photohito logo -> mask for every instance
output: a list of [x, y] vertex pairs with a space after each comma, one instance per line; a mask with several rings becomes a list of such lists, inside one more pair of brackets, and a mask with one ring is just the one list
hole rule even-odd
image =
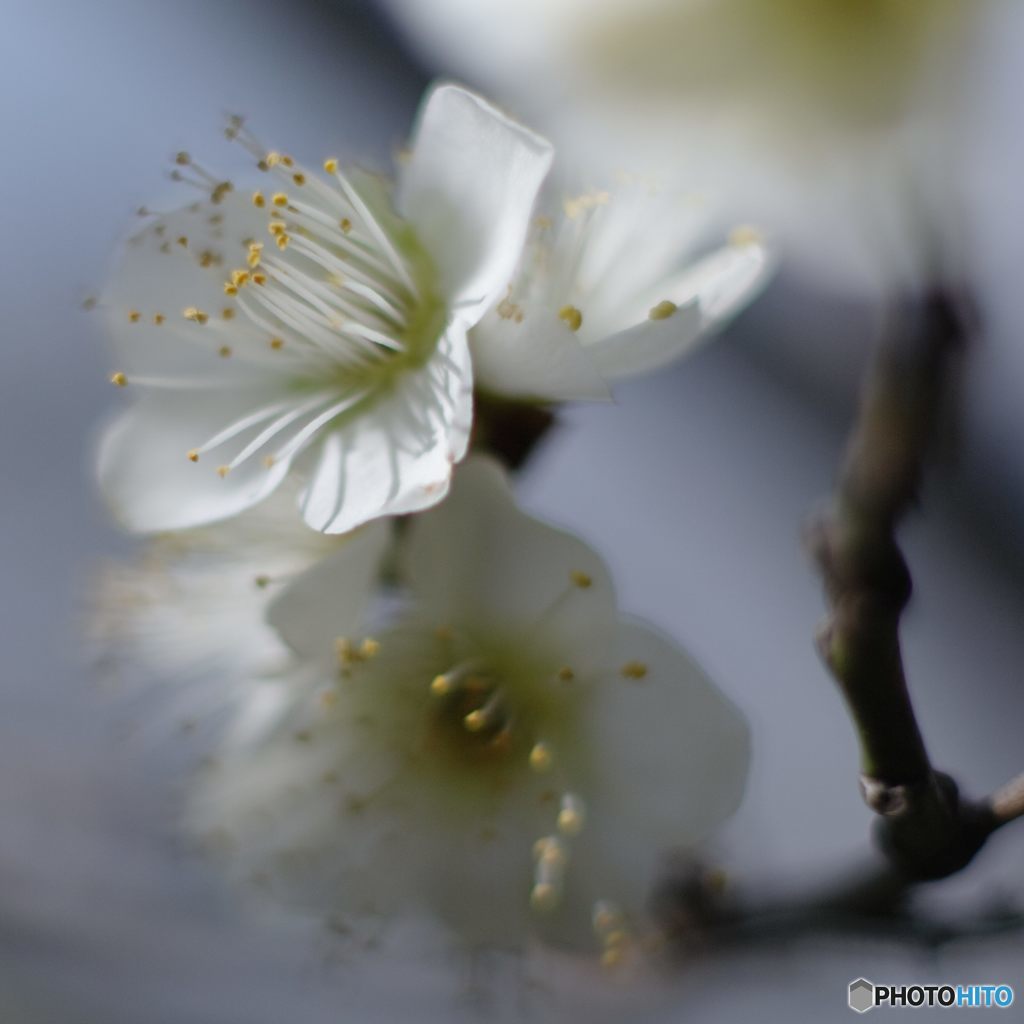
[[979, 1008], [991, 1008], [1006, 1009], [1013, 1004], [1015, 996], [1013, 988], [1006, 984], [883, 985], [877, 985], [865, 978], [859, 978], [849, 984], [848, 993], [848, 1006], [857, 1013], [865, 1013], [876, 1006], [906, 1007]]

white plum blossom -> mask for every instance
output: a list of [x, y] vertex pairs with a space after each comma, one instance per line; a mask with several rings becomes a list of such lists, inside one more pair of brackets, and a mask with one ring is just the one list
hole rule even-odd
[[[268, 618], [294, 650], [294, 665], [277, 680], [281, 699], [274, 729], [254, 740], [227, 740], [193, 796], [191, 826], [216, 840], [238, 877], [342, 922], [428, 913], [444, 922], [469, 947], [521, 949], [530, 935], [600, 955], [608, 966], [630, 957], [650, 936], [643, 908], [664, 853], [703, 839], [735, 810], [744, 788], [750, 755], [743, 717], [680, 648], [646, 625], [619, 617], [609, 573], [594, 551], [575, 538], [517, 510], [502, 470], [482, 456], [460, 467], [446, 502], [407, 521], [395, 550], [386, 521], [371, 524], [299, 579], [270, 606]], [[374, 613], [365, 599], [384, 558], [407, 587]]]
[[128, 527], [143, 532], [184, 528], [231, 517], [265, 499], [293, 470], [302, 482], [298, 503], [309, 527], [340, 534], [380, 515], [409, 513], [434, 504], [445, 495], [452, 467], [465, 455], [472, 418], [472, 371], [465, 332], [505, 290], [524, 241], [535, 196], [553, 158], [549, 144], [457, 85], [440, 85], [424, 100], [408, 159], [399, 165], [394, 188], [367, 174], [341, 172], [335, 159], [324, 162], [324, 177], [259, 146], [237, 118], [228, 129], [258, 157], [271, 185], [248, 195], [211, 176], [182, 152], [177, 175], [206, 188], [209, 199], [157, 218], [127, 245], [121, 266], [102, 301], [111, 317], [118, 367], [111, 379], [136, 397], [105, 431], [99, 450], [99, 481], [116, 514]]
[[711, 204], [702, 196], [663, 189], [642, 178], [621, 174], [613, 187], [577, 194], [535, 218], [518, 270], [505, 296], [470, 333], [476, 383], [480, 388], [505, 395], [552, 400], [607, 397], [610, 380], [656, 370], [693, 348], [754, 297], [769, 274], [773, 262], [768, 248], [753, 228], [735, 228], [728, 244], [697, 258], [711, 222]]
[[168, 714], [158, 724], [220, 726], [242, 691], [249, 706], [269, 707], [277, 687], [259, 682], [281, 670], [290, 650], [265, 620], [266, 606], [299, 575], [349, 542], [348, 538], [311, 532], [295, 514], [298, 483], [288, 480], [265, 501], [227, 522], [155, 536], [132, 561], [108, 564], [96, 575], [90, 607], [89, 635], [106, 679], [131, 692], [142, 692], [141, 683], [152, 684], [151, 696], [160, 696]]

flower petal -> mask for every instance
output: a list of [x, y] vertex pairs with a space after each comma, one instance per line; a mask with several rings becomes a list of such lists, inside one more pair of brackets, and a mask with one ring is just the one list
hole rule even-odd
[[302, 514], [310, 527], [326, 533], [344, 533], [378, 516], [404, 514], [434, 505], [446, 495], [453, 465], [465, 455], [472, 418], [472, 370], [465, 333], [461, 326], [454, 323], [442, 338], [435, 353], [421, 369], [404, 373], [393, 384], [393, 390], [360, 415], [328, 434], [302, 500]]
[[408, 562], [411, 584], [423, 608], [440, 623], [477, 623], [489, 629], [509, 633], [518, 629], [543, 629], [561, 648], [581, 642], [579, 637], [600, 637], [615, 617], [615, 597], [611, 579], [600, 557], [578, 538], [527, 516], [516, 507], [504, 472], [492, 459], [474, 456], [456, 474], [451, 493], [439, 507], [416, 518], [410, 527]]
[[502, 316], [492, 308], [470, 333], [475, 375], [480, 386], [497, 394], [551, 401], [606, 399], [610, 397], [608, 386], [596, 368], [587, 350], [554, 309], [532, 307], [522, 311], [522, 316]]
[[409, 162], [400, 169], [396, 200], [397, 210], [415, 226], [420, 240], [436, 262], [445, 296], [472, 324], [503, 292], [512, 277], [527, 232], [531, 213], [540, 186], [550, 167], [553, 151], [549, 143], [499, 112], [479, 97], [458, 86], [447, 84], [435, 87], [422, 105]]
[[[129, 529], [142, 532], [182, 529], [223, 519], [247, 509], [271, 493], [287, 474], [290, 462], [283, 458], [268, 468], [260, 459], [250, 459], [222, 477], [214, 454], [192, 463], [186, 455], [235, 419], [241, 419], [260, 405], [260, 396], [244, 389], [239, 393], [222, 390], [177, 390], [148, 392], [110, 424], [101, 437], [97, 457], [97, 470], [100, 486], [116, 517]], [[279, 396], [264, 396], [267, 402]]]
[[369, 524], [338, 541], [340, 548], [318, 562], [300, 576], [268, 606], [266, 620], [298, 655], [315, 663], [321, 663], [333, 657], [335, 640], [340, 636], [355, 638], [361, 635], [383, 557], [391, 540], [392, 522], [382, 519]]
[[701, 336], [702, 319], [698, 303], [692, 300], [688, 305], [677, 308], [671, 316], [663, 319], [648, 319], [632, 327], [598, 340], [588, 345], [588, 351], [598, 369], [607, 379], [639, 374], [662, 367], [693, 347]]
[[612, 670], [587, 706], [581, 749], [601, 752], [601, 757], [579, 766], [581, 793], [589, 795], [586, 830], [574, 849], [573, 869], [567, 874], [567, 896], [592, 899], [597, 894], [631, 907], [643, 907], [657, 876], [658, 861], [674, 848], [690, 846], [706, 837], [736, 811], [745, 789], [750, 763], [750, 740], [746, 720], [680, 646], [644, 624], [623, 620], [617, 628]]
[[752, 242], [725, 246], [699, 261], [673, 280], [666, 282], [639, 299], [640, 306], [655, 311], [666, 302], [677, 306], [674, 312], [660, 318], [655, 315], [634, 326], [588, 345], [598, 369], [607, 377], [622, 377], [650, 371], [666, 365], [706, 338], [746, 305], [769, 278], [773, 264], [769, 250], [761, 244]]

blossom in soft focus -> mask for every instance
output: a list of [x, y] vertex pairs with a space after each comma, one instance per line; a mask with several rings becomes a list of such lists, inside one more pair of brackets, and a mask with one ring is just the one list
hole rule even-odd
[[289, 655], [287, 647], [265, 621], [266, 606], [299, 575], [347, 543], [347, 538], [311, 532], [295, 514], [298, 483], [288, 480], [264, 502], [229, 521], [153, 537], [134, 560], [106, 565], [96, 578], [90, 606], [89, 634], [107, 678], [137, 692], [142, 681], [155, 684], [173, 721], [191, 726], [219, 718], [241, 690], [252, 705], [260, 692], [272, 693], [273, 687], [261, 687], [259, 680], [280, 670]]
[[896, 261], [899, 273], [919, 268], [921, 252], [902, 252], [926, 203], [946, 211], [949, 167], [959, 157], [963, 134], [956, 127], [967, 92], [965, 69], [976, 24], [998, 14], [998, 3], [951, 0], [507, 0], [385, 0], [412, 45], [433, 58], [435, 65], [470, 77], [556, 135], [561, 151], [577, 151], [589, 167], [621, 168], [625, 153], [629, 169], [652, 169], [687, 183], [712, 183], [730, 202], [741, 198], [745, 211], [791, 249], [801, 268], [847, 290], [876, 285]]
[[[631, 957], [651, 937], [642, 913], [663, 854], [704, 838], [735, 810], [745, 786], [749, 754], [745, 720], [678, 646], [645, 625], [620, 617], [608, 572], [596, 554], [576, 537], [534, 520], [516, 508], [503, 472], [491, 460], [476, 456], [459, 469], [446, 502], [406, 522], [394, 541], [387, 521], [372, 523], [299, 579], [270, 606], [269, 619], [294, 651], [293, 665], [277, 679], [277, 709], [272, 730], [244, 730], [224, 743], [193, 797], [192, 825], [222, 851], [240, 879], [349, 925], [427, 912], [441, 918], [466, 945], [520, 949], [531, 934], [600, 955], [609, 966]], [[384, 560], [402, 583], [372, 609], [365, 598]], [[237, 717], [249, 714], [243, 697]]]
[[658, 369], [692, 348], [749, 301], [765, 281], [771, 264], [769, 252], [757, 233], [748, 228], [736, 228], [729, 243], [697, 259], [694, 253], [704, 241], [710, 212], [706, 198], [665, 189], [636, 176], [620, 175], [612, 188], [590, 190], [568, 198], [535, 217], [519, 267], [505, 297], [469, 333], [477, 386], [499, 394], [557, 400], [607, 396], [609, 380]]
[[228, 127], [267, 171], [268, 185], [248, 195], [214, 178], [182, 152], [177, 174], [203, 187], [209, 198], [158, 218], [133, 239], [105, 296], [119, 366], [111, 379], [136, 397], [102, 437], [99, 455], [100, 485], [124, 524], [140, 532], [178, 529], [231, 517], [265, 499], [293, 470], [303, 483], [298, 503], [308, 526], [338, 534], [380, 515], [410, 513], [442, 499], [453, 467], [465, 454], [472, 417], [472, 375], [465, 332], [506, 287], [522, 246], [536, 194], [552, 160], [550, 145], [462, 88], [443, 84], [425, 99], [408, 160], [399, 165], [395, 188], [366, 174], [341, 172], [335, 159], [325, 161], [323, 176], [259, 145], [237, 118]]

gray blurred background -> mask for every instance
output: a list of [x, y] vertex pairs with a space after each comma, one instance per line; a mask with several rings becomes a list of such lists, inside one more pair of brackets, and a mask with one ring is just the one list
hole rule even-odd
[[[182, 147], [231, 172], [240, 160], [219, 134], [224, 112], [243, 111], [260, 134], [311, 162], [336, 153], [384, 167], [405, 136], [425, 81], [452, 68], [421, 65], [370, 3], [33, 3], [7, 0], [0, 37], [0, 193], [3, 203], [0, 564], [4, 663], [0, 713], [0, 1021], [69, 1024], [316, 1024], [337, 1021], [591, 1019], [603, 1008], [612, 1020], [843, 1020], [848, 980], [1007, 982], [1022, 990], [1023, 935], [965, 940], [931, 955], [896, 941], [820, 937], [702, 960], [675, 978], [597, 1006], [583, 979], [531, 1000], [498, 999], [483, 1012], [466, 999], [463, 966], [425, 963], [405, 950], [357, 965], [340, 963], [317, 924], [245, 915], [210, 868], [183, 852], [175, 827], [182, 753], [139, 737], [145, 703], [128, 706], [100, 693], [78, 638], [92, 573], [102, 560], [131, 550], [108, 522], [90, 480], [91, 438], [112, 404], [100, 326], [79, 308], [102, 281], [113, 248], [139, 206], [167, 196], [170, 157]], [[869, 816], [856, 793], [856, 746], [838, 698], [812, 650], [811, 635], [823, 611], [817, 581], [799, 547], [800, 524], [832, 480], [878, 310], [862, 298], [806, 279], [784, 264], [777, 281], [721, 340], [669, 372], [620, 388], [616, 405], [574, 409], [521, 483], [529, 508], [578, 531], [602, 551], [614, 569], [624, 607], [666, 628], [689, 647], [752, 720], [756, 753], [750, 792], [716, 851], [736, 879], [772, 888], [824, 878], [866, 851]], [[985, 35], [970, 73], [977, 109], [962, 143], [971, 153], [969, 248], [987, 329], [964, 382], [969, 418], [905, 536], [918, 592], [904, 631], [911, 683], [934, 759], [979, 795], [1024, 769], [1024, 628], [1024, 365], [1022, 265], [1024, 118], [1019, 102], [1024, 10], [1008, 5], [1006, 17]], [[971, 907], [1024, 901], [1024, 825], [998, 836], [967, 873], [925, 896], [955, 919]]]

